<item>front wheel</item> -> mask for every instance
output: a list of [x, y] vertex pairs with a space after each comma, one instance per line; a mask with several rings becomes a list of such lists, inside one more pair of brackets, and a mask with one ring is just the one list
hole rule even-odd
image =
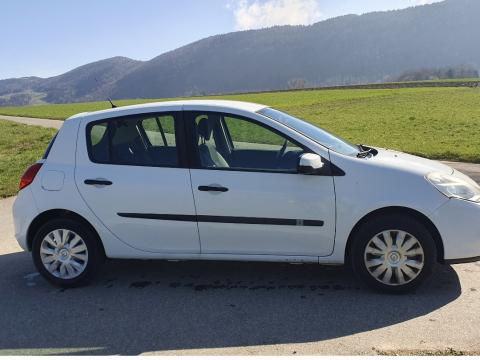
[[41, 227], [34, 237], [32, 249], [32, 256], [35, 264], [38, 270], [47, 280], [55, 285], [63, 287], [73, 287], [83, 285], [89, 282], [95, 275], [101, 262], [102, 256], [96, 235], [87, 227], [79, 222], [71, 219], [60, 219], [50, 221]]
[[433, 238], [425, 226], [413, 217], [399, 214], [380, 216], [363, 225], [354, 236], [352, 249], [350, 253], [350, 261], [355, 274], [369, 286], [382, 291], [394, 293], [401, 293], [411, 291], [419, 286], [431, 273], [436, 260], [436, 248]]

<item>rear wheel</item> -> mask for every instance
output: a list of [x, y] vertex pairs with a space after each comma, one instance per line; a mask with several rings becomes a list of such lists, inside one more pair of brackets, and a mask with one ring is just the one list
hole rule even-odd
[[89, 228], [77, 221], [70, 219], [59, 219], [50, 221], [41, 227], [35, 236], [33, 241], [32, 254], [34, 262], [39, 272], [50, 282], [58, 286], [65, 287], [73, 287], [83, 285], [91, 281], [100, 266], [102, 258], [102, 253], [100, 250], [97, 237]]
[[415, 218], [407, 215], [399, 214], [380, 216], [370, 221], [362, 226], [354, 236], [352, 249], [350, 253], [350, 259], [352, 267], [356, 275], [371, 287], [378, 290], [395, 293], [407, 292], [416, 288], [430, 275], [436, 260], [436, 250], [434, 240], [425, 226]]

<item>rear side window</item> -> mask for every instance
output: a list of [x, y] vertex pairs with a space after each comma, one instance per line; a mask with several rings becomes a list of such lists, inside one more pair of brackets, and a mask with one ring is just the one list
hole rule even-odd
[[150, 143], [154, 146], [175, 146], [176, 144], [174, 125], [174, 117], [170, 115], [165, 116], [161, 116], [153, 118], [149, 118], [142, 120], [142, 126]]
[[174, 167], [178, 166], [178, 155], [176, 143], [175, 116], [171, 114], [167, 114], [117, 118], [91, 124], [87, 128], [87, 139], [90, 159], [94, 162], [100, 163], [124, 165], [153, 166]]

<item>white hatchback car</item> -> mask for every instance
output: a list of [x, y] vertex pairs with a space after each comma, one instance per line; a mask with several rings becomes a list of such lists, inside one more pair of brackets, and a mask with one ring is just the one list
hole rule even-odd
[[430, 274], [435, 264], [474, 261], [480, 254], [480, 187], [470, 178], [439, 163], [398, 152], [351, 144], [315, 126], [284, 113], [262, 105], [228, 101], [176, 101], [126, 107], [77, 115], [67, 120], [51, 143], [43, 159], [30, 167], [21, 179], [20, 190], [13, 209], [16, 237], [22, 248], [32, 252], [36, 268], [52, 283], [62, 286], [75, 286], [91, 280], [104, 258], [225, 260], [289, 262], [294, 263], [348, 264], [359, 277], [374, 288], [394, 292], [401, 292], [413, 289]]

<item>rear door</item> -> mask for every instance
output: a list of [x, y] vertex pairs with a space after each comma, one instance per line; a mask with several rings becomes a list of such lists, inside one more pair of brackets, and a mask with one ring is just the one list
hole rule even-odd
[[161, 113], [144, 114], [106, 119], [83, 124], [80, 131], [75, 178], [79, 190], [86, 203], [104, 225], [110, 229], [119, 239], [135, 248], [150, 252], [173, 253], [199, 253], [200, 249], [189, 170], [185, 165], [184, 156], [184, 133], [180, 110]]
[[287, 136], [255, 120], [236, 115], [211, 112], [187, 112], [185, 116], [191, 129], [191, 142], [196, 161], [191, 171], [193, 193], [195, 198], [202, 253], [209, 254], [312, 256], [327, 256], [333, 251], [335, 230], [335, 199], [333, 179], [331, 175], [304, 175], [297, 172], [298, 156], [310, 150]]

